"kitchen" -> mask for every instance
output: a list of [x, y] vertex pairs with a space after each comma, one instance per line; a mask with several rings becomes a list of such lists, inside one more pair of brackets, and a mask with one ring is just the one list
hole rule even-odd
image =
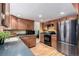
[[[0, 25], [0, 30], [1, 32], [5, 31], [10, 32], [10, 34], [9, 38], [5, 40], [4, 44], [0, 46], [1, 50], [0, 52], [3, 54], [0, 54], [1, 55], [5, 56], [6, 55], [11, 55], [15, 56], [19, 55], [26, 56], [30, 55], [31, 56], [43, 56], [47, 55], [56, 56], [58, 55], [59, 57], [60, 55], [62, 56], [66, 55], [68, 56], [77, 55], [75, 56], [79, 55], [78, 50], [79, 49], [78, 45], [79, 42], [78, 42], [76, 42], [76, 40], [77, 38], [77, 41], [78, 41], [77, 35], [79, 34], [78, 31], [76, 36], [76, 30], [77, 32], [79, 28], [78, 27], [79, 12], [78, 7], [74, 7], [77, 5], [79, 5], [79, 4], [65, 3], [60, 3], [56, 4], [50, 3], [49, 4], [45, 3], [46, 4], [42, 3], [38, 3], [34, 4], [30, 3], [1, 3], [0, 6], [2, 10], [0, 10], [1, 14], [0, 12], [1, 17], [0, 20], [1, 18]], [[41, 47], [44, 44], [43, 48], [44, 47], [49, 50], [44, 51], [44, 48], [39, 49], [41, 48], [37, 45], [40, 44]], [[55, 52], [53, 53], [53, 48], [56, 52], [56, 55], [51, 55], [55, 53]], [[70, 41], [66, 42], [67, 41], [63, 41], [61, 40], [66, 40], [69, 39]], [[12, 54], [7, 54], [9, 51]], [[49, 53], [50, 49], [52, 49], [51, 53], [50, 51]], [[72, 41], [74, 39], [75, 43], [73, 42]], [[72, 30], [67, 30], [69, 29], [74, 29]], [[11, 51], [11, 47], [12, 49], [13, 51]], [[77, 29], [75, 28], [76, 26], [77, 28]], [[56, 12], [51, 12], [54, 11]], [[3, 48], [6, 47], [8, 48]], [[17, 47], [16, 49], [14, 48]], [[48, 51], [47, 53], [45, 52]], [[65, 7], [66, 5], [66, 9]], [[53, 17], [53, 21], [52, 19]], [[68, 23], [69, 21], [69, 25]], [[71, 40], [70, 39], [71, 38], [72, 38]], [[78, 44], [74, 44], [76, 43]], [[7, 50], [8, 52], [6, 52]], [[14, 51], [14, 53], [12, 52]], [[62, 25], [63, 24], [65, 25]], [[70, 34], [71, 33], [73, 34]], [[9, 39], [10, 38], [12, 39]], [[17, 41], [19, 42], [16, 42]], [[12, 43], [13, 42], [15, 43]], [[11, 44], [8, 44], [9, 43]], [[10, 45], [12, 46], [9, 46]], [[69, 45], [71, 46], [68, 46]], [[70, 50], [71, 49], [73, 50]], [[68, 52], [65, 52], [66, 51]]]

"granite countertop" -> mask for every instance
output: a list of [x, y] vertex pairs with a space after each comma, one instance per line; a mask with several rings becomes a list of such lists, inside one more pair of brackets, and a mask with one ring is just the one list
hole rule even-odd
[[20, 40], [16, 40], [18, 41], [11, 42], [7, 42], [3, 45], [0, 45], [0, 56], [34, 56], [30, 49]]

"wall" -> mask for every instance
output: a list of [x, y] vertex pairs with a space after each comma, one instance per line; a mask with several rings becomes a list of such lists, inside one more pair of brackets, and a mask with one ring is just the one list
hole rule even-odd
[[34, 25], [34, 30], [40, 30], [40, 22], [36, 22], [35, 20]]
[[36, 36], [38, 33], [39, 30], [40, 32], [40, 22], [36, 22], [35, 20], [34, 24], [34, 28]]

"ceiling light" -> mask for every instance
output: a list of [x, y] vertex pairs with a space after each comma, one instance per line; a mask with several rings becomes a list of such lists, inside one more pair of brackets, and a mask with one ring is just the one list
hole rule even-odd
[[60, 12], [61, 15], [64, 15], [64, 12]]
[[40, 18], [43, 16], [40, 14], [37, 16]]
[[20, 13], [19, 15], [16, 16], [21, 17]]

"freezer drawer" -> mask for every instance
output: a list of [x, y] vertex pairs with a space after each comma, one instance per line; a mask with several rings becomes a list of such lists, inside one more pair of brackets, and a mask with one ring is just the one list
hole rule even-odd
[[60, 42], [62, 41], [58, 42], [58, 46], [57, 47], [58, 51], [64, 54], [64, 55], [71, 56], [75, 56], [79, 55], [79, 50], [78, 52], [79, 48], [78, 49], [76, 45], [68, 44], [70, 43]]
[[60, 53], [61, 51], [61, 43], [59, 42], [57, 42], [57, 49]]
[[65, 44], [61, 42], [61, 53], [65, 54]]
[[64, 44], [64, 54], [68, 56], [69, 56], [69, 45], [68, 44]]
[[77, 54], [79, 57], [79, 47], [77, 47]]
[[77, 56], [78, 55], [77, 46], [73, 45], [70, 45], [69, 48], [69, 56]]
[[57, 50], [63, 54], [65, 54], [64, 49], [65, 51], [64, 47], [65, 49], [64, 43], [63, 43], [60, 41], [59, 43], [58, 41]]

